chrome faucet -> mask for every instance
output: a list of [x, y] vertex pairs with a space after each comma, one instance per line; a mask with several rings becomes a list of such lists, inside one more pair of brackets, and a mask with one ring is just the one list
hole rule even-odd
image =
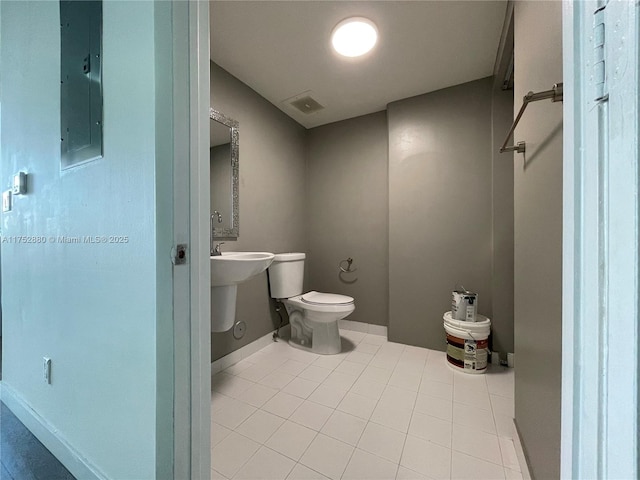
[[220, 243], [214, 249], [214, 219], [218, 219], [217, 220], [219, 224], [222, 220], [221, 214], [217, 211], [213, 211], [215, 212], [210, 217], [210, 255], [213, 256], [221, 255], [220, 248]]
[[222, 254], [221, 249], [221, 245], [225, 243], [226, 242], [219, 242], [219, 244], [218, 242], [212, 250], [211, 255], [212, 256], [221, 256]]

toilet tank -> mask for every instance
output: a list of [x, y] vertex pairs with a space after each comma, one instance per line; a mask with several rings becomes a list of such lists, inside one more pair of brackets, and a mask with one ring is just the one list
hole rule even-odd
[[303, 293], [304, 263], [306, 255], [303, 253], [284, 253], [280, 254], [276, 254], [272, 263], [268, 268], [268, 272], [271, 297], [279, 299], [289, 298]]

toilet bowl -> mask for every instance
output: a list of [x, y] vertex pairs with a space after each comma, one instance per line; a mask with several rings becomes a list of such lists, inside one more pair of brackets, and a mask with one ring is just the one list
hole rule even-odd
[[309, 349], [315, 353], [326, 354], [335, 354], [341, 352], [341, 343], [338, 325], [338, 321], [346, 317], [355, 310], [353, 298], [343, 295], [329, 294], [312, 291], [305, 294], [282, 300], [287, 310], [291, 327], [291, 338], [289, 342], [294, 347]]
[[354, 298], [348, 296], [335, 294], [312, 291], [302, 294], [305, 253], [287, 253], [285, 254], [276, 254], [273, 262], [268, 270], [271, 297], [279, 300], [284, 304], [288, 314], [291, 327], [291, 337], [288, 343], [294, 347], [320, 354], [335, 354], [341, 352], [341, 342], [338, 325], [338, 321], [346, 317], [355, 310]]

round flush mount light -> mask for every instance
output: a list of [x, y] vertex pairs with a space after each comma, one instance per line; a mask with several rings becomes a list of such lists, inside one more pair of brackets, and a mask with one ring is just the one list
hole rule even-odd
[[378, 33], [375, 24], [370, 20], [363, 17], [351, 17], [340, 22], [334, 29], [331, 36], [331, 42], [333, 47], [338, 54], [347, 57], [356, 57], [364, 55], [374, 47], [377, 41]]

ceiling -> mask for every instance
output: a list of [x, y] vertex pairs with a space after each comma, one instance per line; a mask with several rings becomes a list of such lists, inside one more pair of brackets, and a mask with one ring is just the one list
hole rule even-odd
[[[302, 125], [309, 128], [382, 110], [391, 102], [492, 75], [506, 9], [507, 1], [303, 1], [215, 1], [210, 2], [211, 40], [211, 57], [213, 61], [253, 89]], [[336, 55], [330, 48], [330, 34], [337, 23], [350, 16], [365, 16], [378, 26], [379, 40], [373, 51], [361, 58], [347, 59]], [[308, 91], [325, 109], [304, 115], [285, 101]]]

